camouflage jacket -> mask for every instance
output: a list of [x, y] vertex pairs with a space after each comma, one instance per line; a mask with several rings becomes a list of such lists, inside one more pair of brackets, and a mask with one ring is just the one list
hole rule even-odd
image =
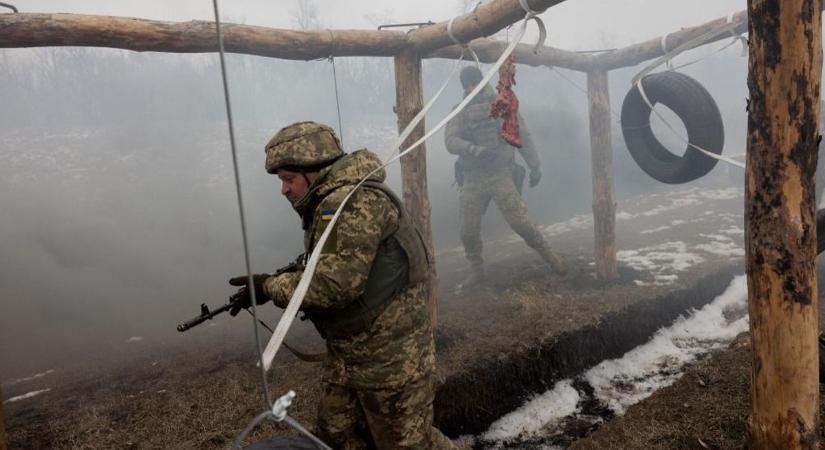
[[[423, 376], [430, 376], [434, 369], [434, 344], [424, 282], [408, 286], [397, 294], [368, 330], [344, 337], [326, 337], [327, 357], [325, 363], [325, 377], [329, 382], [359, 388], [398, 388]], [[362, 186], [347, 203], [322, 251], [314, 276], [301, 309], [321, 308], [329, 311], [345, 307], [357, 301], [364, 291], [372, 265], [384, 235], [399, 227], [400, 215], [392, 200], [382, 191]], [[304, 222], [306, 252], [311, 252], [342, 200], [362, 177], [381, 165], [379, 158], [368, 150], [360, 150], [343, 157], [333, 165], [322, 170], [305, 198], [295, 205]], [[264, 284], [265, 291], [279, 307], [285, 307], [298, 284], [302, 271], [268, 278]], [[372, 176], [371, 180], [383, 182], [385, 174], [382, 169]]]
[[[469, 175], [476, 173], [488, 175], [510, 169], [514, 162], [514, 152], [515, 148], [506, 143], [500, 136], [500, 120], [489, 117], [490, 105], [495, 99], [495, 91], [488, 85], [458, 114], [447, 124], [445, 131], [445, 145], [448, 152], [459, 156]], [[519, 114], [519, 126], [523, 146], [518, 150], [529, 168], [535, 168], [540, 166], [540, 160], [531, 136], [524, 123], [523, 119]], [[474, 146], [483, 148], [485, 152], [482, 156], [472, 155]]]

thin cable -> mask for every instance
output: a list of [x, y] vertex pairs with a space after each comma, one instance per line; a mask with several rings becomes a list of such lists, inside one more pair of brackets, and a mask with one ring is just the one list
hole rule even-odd
[[339, 94], [338, 81], [335, 60], [335, 39], [332, 30], [328, 29], [327, 30], [330, 36], [331, 43], [331, 47], [329, 59], [332, 65], [334, 86], [336, 102], [337, 113], [339, 133], [339, 137], [342, 148], [345, 148], [344, 141], [344, 137], [342, 125], [342, 119]]
[[[264, 361], [261, 343], [257, 325], [256, 301], [256, 294], [252, 275], [243, 199], [235, 139], [227, 72], [226, 68], [223, 38], [218, 5], [218, 0], [213, 0], [213, 4], [219, 49], [220, 63], [230, 142], [235, 182], [239, 212], [245, 263], [248, 280], [247, 288], [250, 294], [255, 343], [260, 362]], [[272, 402], [269, 393], [266, 374], [261, 363], [261, 378], [264, 400], [268, 407], [272, 408]]]
[[336, 102], [337, 114], [339, 133], [339, 139], [340, 139], [342, 148], [345, 148], [344, 139], [344, 135], [342, 125], [342, 118], [341, 111], [339, 94], [338, 81], [335, 60], [334, 56], [331, 56], [330, 59], [332, 65], [334, 85], [335, 94]]
[[[550, 65], [549, 69], [560, 77], [565, 80], [578, 90], [589, 97], [589, 92], [584, 88], [580, 85], [571, 79], [566, 76], [561, 72], [554, 67]], [[621, 123], [621, 116], [611, 105], [610, 110], [611, 112], [616, 119], [618, 119], [617, 122]]]
[[232, 449], [242, 450], [242, 444], [250, 432], [262, 422], [272, 416], [272, 412], [268, 410], [255, 417], [239, 435], [236, 439], [233, 444]]

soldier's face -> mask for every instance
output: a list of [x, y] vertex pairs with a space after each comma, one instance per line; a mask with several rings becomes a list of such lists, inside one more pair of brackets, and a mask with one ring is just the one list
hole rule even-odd
[[305, 196], [308, 190], [310, 179], [301, 172], [295, 172], [284, 169], [278, 169], [277, 174], [278, 177], [281, 182], [281, 194], [289, 200], [293, 204]]

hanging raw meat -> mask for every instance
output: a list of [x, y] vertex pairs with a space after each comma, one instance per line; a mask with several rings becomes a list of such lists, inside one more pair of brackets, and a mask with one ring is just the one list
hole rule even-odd
[[501, 66], [499, 70], [499, 80], [496, 88], [498, 93], [495, 101], [491, 104], [490, 117], [503, 119], [503, 124], [500, 135], [506, 142], [513, 146], [520, 148], [522, 144], [521, 143], [518, 120], [518, 110], [519, 102], [512, 88], [515, 84], [515, 71], [514, 56], [510, 55]]

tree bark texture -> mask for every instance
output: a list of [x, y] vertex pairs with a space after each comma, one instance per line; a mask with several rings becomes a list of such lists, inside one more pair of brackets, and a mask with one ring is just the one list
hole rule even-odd
[[748, 0], [750, 48], [748, 82], [749, 90], [745, 219], [749, 308], [753, 358], [750, 416], [748, 420], [748, 447], [753, 450], [774, 449], [817, 449], [819, 395], [817, 329], [816, 231], [814, 201], [814, 176], [817, 160], [820, 83], [822, 66], [821, 15], [822, 0]]
[[588, 72], [588, 89], [592, 174], [592, 202], [595, 244], [594, 253], [597, 277], [602, 280], [612, 280], [618, 277], [615, 235], [615, 213], [616, 203], [614, 189], [611, 117], [607, 71]]
[[[433, 326], [437, 324], [437, 304], [436, 297], [438, 280], [435, 264], [431, 222], [431, 207], [428, 195], [426, 154], [426, 143], [422, 144], [401, 159], [401, 171], [403, 200], [406, 208], [422, 235], [432, 262], [428, 296]], [[396, 97], [396, 108], [399, 134], [423, 107], [422, 66], [420, 57], [412, 51], [406, 51], [395, 57]], [[425, 135], [425, 121], [421, 120], [401, 146], [402, 151]]]

